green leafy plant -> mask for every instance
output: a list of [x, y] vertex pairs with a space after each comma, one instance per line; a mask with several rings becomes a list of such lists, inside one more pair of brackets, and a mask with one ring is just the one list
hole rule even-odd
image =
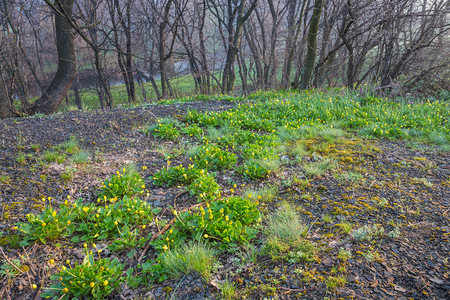
[[193, 180], [193, 182], [187, 187], [187, 191], [192, 195], [196, 195], [198, 202], [203, 202], [205, 201], [210, 202], [220, 197], [220, 187], [217, 183], [214, 178], [211, 174], [202, 174], [202, 175]]
[[125, 196], [132, 196], [144, 192], [145, 186], [142, 181], [143, 181], [139, 173], [136, 171], [134, 166], [127, 166], [129, 167], [123, 168], [122, 173], [118, 170], [116, 174], [113, 174], [110, 178], [105, 180], [99, 194], [99, 199], [114, 199], [114, 201], [121, 198]]
[[143, 243], [141, 238], [137, 234], [136, 228], [154, 222], [153, 217], [160, 209], [153, 209], [148, 203], [137, 198], [131, 198], [124, 196], [123, 198], [113, 203], [106, 199], [97, 206], [93, 203], [83, 203], [82, 198], [71, 204], [67, 201], [61, 206], [58, 212], [50, 207], [46, 207], [41, 215], [27, 214], [28, 223], [17, 223], [17, 229], [25, 235], [21, 245], [25, 246], [31, 241], [38, 240], [43, 243], [56, 240], [59, 237], [67, 237], [77, 233], [72, 239], [72, 242], [100, 240], [110, 238], [117, 238], [116, 248], [139, 245]]
[[129, 226], [125, 225], [120, 231], [118, 235], [108, 247], [112, 252], [116, 251], [129, 250], [131, 249], [134, 255], [135, 249], [141, 248], [144, 244], [148, 239], [147, 237], [141, 237], [139, 232], [137, 228], [131, 230]]
[[235, 165], [237, 161], [236, 156], [234, 153], [224, 150], [220, 149], [217, 145], [212, 144], [208, 144], [202, 146], [198, 148], [197, 153], [193, 158], [194, 164], [199, 168], [207, 169], [212, 170], [217, 170], [230, 168]]
[[[20, 273], [12, 264], [7, 261], [4, 261], [0, 268], [0, 276], [7, 276], [9, 280], [19, 275]], [[19, 269], [26, 268], [29, 266], [23, 265], [21, 267], [22, 262], [20, 259], [12, 259], [11, 262], [16, 266], [21, 266]], [[25, 271], [27, 270], [22, 270]]]
[[169, 140], [174, 140], [180, 136], [180, 131], [175, 127], [174, 123], [170, 122], [163, 122], [160, 120], [157, 121], [159, 122], [155, 125], [150, 126], [147, 131], [147, 132], [152, 134], [155, 138], [156, 137]]
[[331, 276], [329, 276], [325, 279], [325, 283], [328, 289], [330, 290], [334, 290], [338, 287], [346, 286], [344, 285], [347, 283], [347, 279], [342, 275], [337, 277]]
[[265, 168], [261, 163], [261, 162], [253, 160], [252, 160], [245, 162], [243, 166], [239, 167], [238, 170], [244, 177], [254, 179], [258, 179], [266, 177], [270, 172], [270, 171]]
[[22, 246], [27, 245], [29, 241], [38, 240], [44, 244], [48, 241], [53, 241], [62, 236], [69, 236], [75, 229], [73, 221], [76, 217], [72, 212], [72, 210], [69, 204], [63, 204], [58, 212], [48, 205], [41, 214], [37, 215], [31, 214], [27, 214], [28, 223], [17, 223], [15, 228], [20, 231], [25, 235], [24, 239], [21, 243]]
[[165, 184], [168, 186], [173, 186], [177, 184], [189, 184], [198, 177], [206, 173], [205, 171], [197, 168], [192, 165], [190, 165], [186, 168], [181, 165], [174, 167], [169, 167], [163, 168], [159, 171], [154, 174], [153, 179], [153, 183], [157, 185], [161, 185]]
[[185, 126], [182, 130], [182, 132], [188, 135], [193, 137], [200, 138], [204, 135], [204, 130], [196, 124], [186, 124], [186, 128]]
[[76, 231], [80, 236], [76, 236], [71, 240], [75, 242], [79, 240], [88, 241], [92, 241], [96, 239], [100, 240], [110, 238], [114, 238], [118, 240], [123, 239], [117, 244], [125, 245], [135, 243], [142, 243], [142, 240], [136, 236], [135, 228], [152, 223], [154, 221], [153, 216], [160, 210], [152, 208], [150, 204], [138, 198], [132, 198], [125, 196], [116, 202], [109, 204], [106, 200], [98, 206], [94, 204], [83, 204], [81, 199], [73, 204], [76, 224]]
[[261, 217], [256, 204], [247, 198], [235, 197], [218, 200], [208, 204], [206, 210], [202, 207], [196, 212], [189, 211], [179, 214], [173, 230], [168, 232], [152, 243], [157, 250], [164, 251], [170, 249], [178, 243], [182, 243], [189, 238], [197, 240], [205, 239], [221, 249], [227, 249], [238, 244], [246, 245], [251, 240], [255, 238], [258, 231], [257, 225], [261, 222]]
[[96, 299], [104, 299], [119, 287], [120, 283], [124, 280], [122, 276], [123, 265], [116, 259], [112, 259], [107, 258], [95, 260], [91, 251], [85, 248], [86, 255], [82, 264], [76, 262], [72, 265], [62, 266], [59, 272], [51, 276], [52, 279], [60, 282], [51, 286], [48, 291], [41, 294], [42, 299], [48, 297], [54, 299], [78, 299], [82, 297], [90, 296]]

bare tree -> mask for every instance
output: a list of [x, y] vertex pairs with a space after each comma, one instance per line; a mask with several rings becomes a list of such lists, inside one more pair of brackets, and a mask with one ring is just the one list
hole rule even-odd
[[53, 3], [48, 0], [44, 1], [55, 10], [55, 22], [56, 44], [58, 56], [58, 68], [54, 78], [47, 89], [42, 95], [27, 111], [31, 114], [40, 113], [51, 114], [55, 112], [59, 107], [62, 101], [65, 97], [76, 75], [76, 61], [74, 41], [74, 36], [72, 32], [72, 28], [69, 22], [66, 18], [71, 18], [72, 14], [74, 0], [57, 0]]
[[240, 49], [241, 45], [243, 29], [245, 23], [256, 7], [258, 0], [252, 0], [247, 9], [247, 0], [241, 0], [237, 1], [231, 0], [209, 0], [208, 2], [211, 12], [215, 17], [223, 39], [226, 55], [222, 78], [222, 92], [227, 93], [231, 92], [234, 88], [236, 75], [235, 74], [235, 66], [236, 58]]

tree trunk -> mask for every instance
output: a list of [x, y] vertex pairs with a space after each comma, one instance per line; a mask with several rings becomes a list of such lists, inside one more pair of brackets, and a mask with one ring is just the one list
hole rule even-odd
[[[0, 72], [1, 79], [0, 84], [0, 119], [8, 118], [12, 116], [12, 112], [10, 99], [8, 95], [7, 86], [2, 75], [2, 72]], [[1, 66], [0, 67], [0, 71], [2, 71]]]
[[72, 87], [73, 91], [74, 91], [75, 103], [78, 109], [82, 110], [82, 101], [80, 96], [79, 87], [79, 82], [76, 78], [75, 81]]
[[[245, 14], [245, 7], [248, 0], [241, 0], [241, 1], [237, 10], [236, 23], [235, 25], [232, 18], [229, 21], [227, 30], [229, 35], [229, 40], [228, 38], [229, 45], [228, 52], [226, 58], [223, 74], [222, 92], [227, 93], [231, 92], [234, 88], [235, 80], [236, 77], [234, 67], [235, 62], [241, 45], [243, 29], [245, 22], [256, 7], [258, 0], [254, 0], [251, 5], [247, 12]], [[229, 12], [230, 18], [231, 18], [233, 12]], [[232, 34], [234, 31], [234, 35]]]
[[315, 0], [314, 4], [314, 8], [312, 16], [308, 33], [307, 44], [307, 52], [305, 62], [302, 73], [300, 84], [300, 89], [306, 89], [310, 82], [314, 67], [316, 58], [317, 44], [317, 35], [319, 26], [320, 18], [322, 12], [323, 4], [323, 0]]
[[[72, 27], [63, 15], [55, 12], [55, 21], [56, 45], [58, 57], [58, 68], [54, 78], [44, 93], [33, 105], [28, 111], [31, 114], [39, 113], [50, 114], [54, 113], [59, 107], [64, 98], [71, 86], [76, 74], [76, 60], [74, 42], [74, 37], [72, 33]], [[72, 17], [73, 0], [58, 0], [56, 5], [68, 18]]]

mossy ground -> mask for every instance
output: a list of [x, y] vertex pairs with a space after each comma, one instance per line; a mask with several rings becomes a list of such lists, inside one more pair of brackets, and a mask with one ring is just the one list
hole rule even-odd
[[[286, 146], [303, 145], [303, 150], [296, 151], [297, 157], [286, 155], [278, 169], [263, 180], [250, 180], [238, 175], [234, 170], [218, 170], [216, 178], [222, 189], [223, 196], [244, 195], [266, 188], [260, 195], [259, 206], [264, 215], [272, 213], [285, 202], [294, 207], [306, 229], [303, 242], [282, 248], [277, 256], [263, 251], [265, 236], [264, 230], [251, 247], [240, 247], [236, 251], [219, 255], [208, 280], [195, 273], [175, 280], [167, 280], [152, 286], [134, 288], [122, 286], [121, 295], [127, 299], [165, 299], [222, 298], [221, 283], [236, 287], [233, 295], [237, 298], [261, 299], [266, 298], [288, 299], [359, 298], [447, 298], [450, 290], [450, 231], [449, 154], [431, 145], [419, 143], [407, 146], [404, 141], [381, 139], [362, 139], [351, 132], [319, 131], [306, 138], [298, 138]], [[77, 112], [49, 117], [1, 121], [2, 151], [0, 155], [0, 245], [8, 257], [17, 259], [26, 252], [30, 255], [28, 263], [37, 266], [51, 258], [60, 263], [68, 260], [83, 260], [82, 246], [63, 239], [46, 245], [39, 244], [26, 250], [18, 248], [18, 234], [10, 228], [18, 221], [24, 221], [26, 213], [40, 213], [46, 204], [58, 207], [69, 195], [74, 199], [81, 197], [88, 201], [95, 201], [96, 190], [104, 179], [125, 164], [132, 162], [148, 168], [140, 173], [147, 179], [143, 199], [162, 209], [161, 218], [170, 218], [170, 208], [182, 209], [196, 203], [195, 198], [183, 193], [180, 187], [167, 188], [152, 185], [151, 176], [167, 164], [167, 157], [175, 165], [189, 163], [188, 157], [182, 149], [188, 149], [190, 141], [183, 136], [173, 141], [164, 141], [143, 134], [141, 129], [157, 117], [170, 116], [179, 118], [190, 108], [214, 110], [219, 103], [225, 109], [234, 106], [229, 102], [193, 103], [88, 113]], [[82, 148], [89, 153], [89, 162], [77, 165], [70, 157], [61, 163], [44, 161], [43, 154], [67, 140], [74, 135]], [[0, 274], [0, 295], [8, 287], [11, 297], [29, 297], [33, 292], [24, 274], [16, 274], [12, 280]], [[332, 161], [328, 167], [311, 173], [304, 165], [313, 166], [323, 160]], [[125, 252], [104, 255], [117, 257], [130, 266], [138, 257], [128, 257]], [[42, 279], [42, 285], [49, 286], [47, 273]], [[26, 159], [15, 159], [21, 152]]]

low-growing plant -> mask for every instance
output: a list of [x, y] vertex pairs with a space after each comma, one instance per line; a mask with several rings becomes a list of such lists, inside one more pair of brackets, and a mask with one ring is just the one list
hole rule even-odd
[[278, 186], [274, 184], [270, 185], [268, 185], [263, 187], [259, 189], [249, 189], [245, 191], [244, 195], [254, 200], [255, 201], [267, 202], [271, 202], [275, 197], [278, 191]]
[[44, 244], [48, 241], [53, 241], [62, 236], [69, 236], [75, 229], [73, 221], [76, 217], [72, 212], [72, 210], [68, 203], [67, 204], [63, 204], [58, 212], [48, 205], [41, 214], [35, 215], [31, 213], [26, 215], [28, 223], [21, 222], [16, 224], [16, 228], [25, 235], [23, 240], [21, 243], [22, 246], [28, 245], [29, 241], [39, 240], [40, 242]]
[[303, 165], [303, 169], [307, 175], [314, 176], [322, 175], [322, 174], [331, 169], [335, 166], [336, 162], [333, 159], [327, 158], [323, 159], [321, 159], [315, 162], [307, 163]]
[[160, 139], [174, 140], [180, 136], [180, 132], [176, 126], [173, 122], [164, 122], [160, 120], [159, 120], [157, 124], [151, 126], [147, 129], [147, 133], [151, 134], [155, 137], [162, 138]]
[[234, 166], [237, 161], [235, 153], [220, 149], [217, 145], [212, 144], [208, 144], [202, 146], [198, 148], [196, 155], [192, 158], [195, 165], [199, 168], [211, 170], [217, 170], [230, 168]]
[[375, 224], [373, 226], [367, 225], [365, 225], [359, 228], [352, 231], [351, 234], [354, 239], [358, 241], [368, 241], [372, 240], [372, 238], [376, 236], [380, 236], [384, 234], [384, 229], [381, 225]]
[[[120, 239], [123, 238], [123, 232], [127, 230], [134, 231], [134, 228], [149, 224], [154, 221], [153, 216], [160, 210], [156, 208], [152, 208], [149, 203], [138, 198], [132, 198], [125, 196], [116, 202], [108, 204], [109, 201], [99, 202], [99, 207], [94, 204], [83, 204], [81, 198], [73, 204], [75, 212], [76, 232], [80, 235], [72, 238], [72, 242], [78, 242], [79, 240], [86, 241], [100, 240], [110, 238]], [[130, 235], [129, 239], [135, 238]], [[139, 244], [140, 239], [137, 240]]]
[[18, 162], [20, 164], [25, 164], [26, 162], [26, 155], [24, 153], [20, 152], [16, 157], [16, 162]]
[[338, 254], [338, 259], [342, 260], [340, 261], [345, 261], [349, 260], [352, 256], [351, 251], [349, 250], [343, 249], [345, 248], [340, 248]]
[[212, 174], [203, 174], [198, 177], [186, 188], [188, 192], [192, 195], [196, 196], [198, 202], [210, 202], [219, 198], [221, 194], [220, 191], [220, 187], [215, 180]]
[[[274, 148], [276, 145], [274, 144], [265, 143], [263, 144], [245, 144], [241, 146], [241, 149], [242, 157], [247, 160], [271, 160], [271, 161], [279, 159], [279, 157], [276, 153]], [[284, 149], [278, 148], [281, 145], [277, 145], [278, 150], [278, 151], [282, 151]]]
[[251, 160], [246, 162], [245, 161], [243, 165], [242, 166], [238, 168], [238, 170], [244, 177], [253, 179], [255, 180], [263, 178], [267, 176], [270, 172], [270, 171], [266, 169], [263, 165], [261, 165], [260, 161]]
[[334, 290], [339, 287], [345, 286], [346, 282], [347, 284], [347, 278], [346, 280], [345, 276], [342, 275], [337, 277], [332, 276], [328, 276], [325, 280], [325, 283], [328, 289], [330, 290]]
[[174, 167], [169, 167], [163, 168], [159, 171], [154, 174], [153, 179], [153, 183], [157, 185], [162, 185], [173, 186], [179, 184], [190, 184], [194, 180], [200, 176], [206, 173], [205, 171], [197, 168], [191, 164], [186, 168], [181, 165]]
[[308, 154], [308, 152], [305, 148], [304, 144], [296, 142], [290, 149], [290, 153], [295, 156], [300, 158]]
[[290, 263], [305, 262], [310, 262], [314, 260], [314, 257], [317, 251], [317, 246], [313, 243], [307, 240], [300, 240], [296, 242], [295, 242], [293, 246], [289, 252], [287, 253], [286, 257]]
[[60, 164], [65, 162], [66, 158], [67, 157], [63, 154], [57, 153], [59, 152], [46, 151], [44, 154], [44, 159], [49, 162], [56, 162]]
[[80, 151], [76, 153], [72, 156], [72, 161], [76, 164], [85, 164], [89, 161], [90, 157], [88, 152], [86, 151]]
[[429, 135], [429, 139], [432, 143], [440, 145], [444, 145], [449, 143], [448, 137], [447, 139], [445, 135], [435, 132], [434, 132]]
[[400, 235], [400, 231], [398, 227], [395, 227], [392, 231], [388, 232], [387, 237], [391, 238], [392, 239], [398, 238]]
[[319, 131], [318, 134], [323, 138], [328, 141], [333, 140], [337, 138], [343, 137], [345, 134], [345, 133], [342, 129], [334, 128], [330, 127], [332, 128], [326, 128]]
[[334, 218], [333, 216], [329, 214], [324, 214], [326, 215], [322, 215], [322, 218], [321, 216], [323, 222], [327, 223], [331, 222]]
[[303, 236], [307, 228], [301, 221], [299, 216], [297, 212], [291, 204], [284, 203], [281, 207], [277, 209], [275, 213], [268, 217], [268, 225], [266, 231], [267, 237], [275, 237], [287, 244], [291, 244], [303, 238]]
[[376, 252], [369, 249], [368, 251], [364, 252], [361, 253], [361, 256], [365, 258], [365, 259], [370, 262], [381, 259], [379, 253]]
[[162, 254], [161, 262], [167, 270], [167, 273], [172, 275], [174, 278], [178, 277], [182, 274], [188, 274], [194, 271], [198, 272], [207, 280], [211, 275], [214, 259], [214, 251], [211, 247], [204, 243], [190, 241], [189, 243]]
[[346, 234], [350, 234], [350, 233], [353, 228], [353, 224], [349, 222], [345, 221], [341, 221], [343, 222], [334, 225], [338, 230], [339, 231]]
[[308, 241], [303, 238], [307, 228], [301, 221], [298, 214], [290, 204], [284, 203], [281, 207], [277, 209], [275, 213], [269, 216], [267, 227], [265, 230], [267, 238], [263, 247], [262, 252], [269, 255], [274, 259], [287, 259], [292, 262], [303, 261], [311, 261], [313, 258], [316, 251], [314, 244]]
[[217, 200], [207, 205], [206, 210], [201, 206], [197, 212], [189, 211], [179, 214], [175, 223], [174, 229], [167, 232], [151, 244], [160, 251], [166, 251], [172, 248], [177, 244], [183, 243], [187, 239], [199, 240], [203, 239], [224, 250], [240, 245], [245, 245], [255, 238], [258, 231], [258, 225], [261, 221], [261, 217], [257, 205], [247, 198], [235, 197]]
[[131, 196], [142, 193], [145, 188], [143, 181], [140, 175], [136, 170], [134, 165], [129, 165], [122, 169], [122, 174], [119, 170], [109, 178], [105, 180], [102, 186], [101, 190], [99, 194], [99, 198], [112, 200], [113, 199], [120, 199], [125, 196]]
[[35, 152], [39, 152], [41, 148], [41, 145], [38, 143], [34, 144], [32, 144], [31, 147]]
[[8, 175], [0, 175], [0, 183], [5, 184], [9, 184], [11, 181], [11, 177]]
[[239, 253], [238, 254], [241, 260], [243, 265], [247, 264], [248, 263], [256, 264], [257, 262], [258, 254], [259, 252], [255, 245], [251, 244], [247, 244], [249, 245], [243, 246], [243, 251], [242, 251]]
[[69, 181], [73, 179], [77, 170], [76, 168], [70, 167], [66, 167], [64, 172], [60, 174], [61, 179], [63, 179], [65, 181]]
[[118, 289], [119, 286], [124, 279], [122, 275], [123, 266], [116, 258], [112, 259], [107, 258], [95, 260], [91, 251], [85, 248], [85, 257], [82, 264], [76, 263], [61, 267], [59, 272], [51, 276], [51, 279], [59, 281], [59, 283], [52, 285], [47, 291], [40, 295], [42, 298], [63, 299], [79, 299], [88, 296], [98, 299], [104, 299], [114, 291]]
[[363, 178], [364, 177], [362, 174], [355, 172], [350, 171], [348, 172], [344, 172], [337, 175], [336, 178], [339, 181], [337, 182], [344, 183], [348, 182], [350, 183], [354, 183]]
[[220, 285], [220, 289], [224, 299], [229, 300], [237, 299], [238, 295], [237, 294], [236, 286], [232, 281], [227, 278], [226, 278], [222, 284]]
[[186, 124], [186, 127], [182, 128], [182, 132], [190, 136], [198, 138], [202, 138], [204, 134], [204, 130], [196, 124]]
[[[142, 245], [142, 240], [136, 236], [137, 234], [134, 228], [152, 223], [154, 214], [160, 209], [153, 209], [148, 203], [137, 198], [124, 197], [111, 205], [110, 201], [99, 202], [97, 207], [94, 203], [83, 203], [82, 198], [72, 204], [67, 201], [61, 205], [58, 212], [51, 207], [46, 207], [41, 215], [27, 214], [28, 223], [17, 223], [16, 228], [24, 234], [22, 246], [28, 245], [29, 241], [38, 240], [43, 243], [56, 240], [59, 237], [68, 237], [77, 233], [71, 240], [72, 242], [100, 240], [110, 238], [122, 239], [122, 243], [117, 244]], [[126, 234], [128, 230], [131, 234]]]
[[[127, 225], [121, 229], [118, 234], [118, 237], [114, 239], [112, 243], [107, 247], [112, 251], [133, 250], [129, 253], [135, 254], [135, 249], [141, 248], [148, 239], [147, 237], [141, 237], [139, 232], [137, 228], [132, 229]], [[134, 225], [133, 223], [129, 225]]]
[[79, 151], [79, 143], [75, 136], [71, 136], [71, 138], [67, 141], [60, 144], [55, 147], [56, 150], [60, 150], [63, 149], [66, 153], [71, 154], [73, 154]]
[[[21, 260], [17, 259], [13, 259], [12, 258], [11, 263], [5, 260], [3, 264], [1, 265], [0, 270], [0, 276], [7, 276], [9, 280], [19, 275], [20, 274], [19, 270], [18, 270], [13, 266], [16, 266], [20, 266], [21, 264], [22, 263]], [[25, 265], [22, 267], [24, 267], [28, 268], [29, 267]], [[19, 269], [23, 269], [20, 267], [19, 267]]]

